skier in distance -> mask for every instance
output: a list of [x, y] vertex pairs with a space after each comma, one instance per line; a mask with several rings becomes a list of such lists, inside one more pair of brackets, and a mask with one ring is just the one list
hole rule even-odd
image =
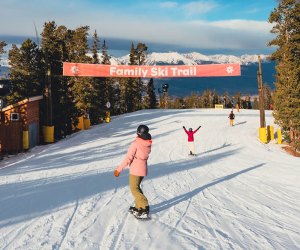
[[183, 128], [185, 132], [188, 136], [188, 143], [189, 155], [194, 155], [195, 157], [195, 150], [194, 139], [194, 135], [201, 127], [200, 125], [194, 132], [192, 128], [189, 128], [189, 130], [186, 129], [184, 125]]
[[233, 126], [234, 124], [235, 114], [233, 112], [233, 110], [232, 110], [229, 115], [228, 117], [230, 120], [230, 126]]

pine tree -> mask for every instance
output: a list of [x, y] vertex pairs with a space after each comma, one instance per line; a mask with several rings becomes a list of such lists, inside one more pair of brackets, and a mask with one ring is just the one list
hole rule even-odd
[[[91, 106], [89, 111], [91, 122], [91, 124], [96, 124], [100, 122], [100, 119], [104, 117], [104, 104], [105, 106], [104, 99], [104, 79], [99, 77], [96, 77], [92, 78], [92, 84], [95, 91], [95, 95], [93, 95], [91, 102]], [[92, 63], [94, 64], [98, 64], [100, 63], [99, 54], [100, 44], [100, 40], [96, 31], [96, 29], [93, 35], [93, 43], [91, 51], [92, 51]]]
[[74, 99], [74, 95], [72, 91], [72, 78], [68, 77], [62, 77], [63, 61], [72, 61], [76, 55], [74, 47], [73, 36], [74, 31], [68, 29], [64, 26], [57, 26], [55, 21], [44, 23], [44, 28], [42, 34], [41, 48], [42, 50], [45, 64], [47, 77], [45, 79], [45, 114], [44, 125], [50, 126], [55, 125], [55, 138], [58, 139], [73, 132], [72, 126], [79, 115], [79, 112], [75, 105]]
[[128, 103], [127, 100], [128, 96], [127, 91], [128, 78], [118, 78], [117, 83], [118, 81], [119, 91], [119, 101], [118, 99], [119, 110], [120, 114], [126, 113], [127, 111], [127, 107]]
[[223, 95], [223, 102], [224, 108], [229, 108], [230, 106], [230, 99], [228, 91], [227, 93], [226, 91]]
[[[94, 87], [93, 83], [93, 79], [90, 77], [73, 77], [72, 80], [72, 84], [71, 91], [73, 92], [75, 104], [81, 115], [87, 116], [92, 105], [92, 101], [97, 94], [97, 92]], [[88, 36], [89, 26], [83, 26], [78, 28], [73, 31], [72, 36], [72, 61], [80, 63], [89, 63], [93, 61], [87, 54], [89, 50], [88, 41]]]
[[10, 77], [12, 84], [13, 91], [7, 98], [8, 103], [11, 104], [15, 103], [26, 98], [41, 95], [43, 94], [44, 80], [45, 75], [44, 72], [44, 65], [42, 61], [42, 56], [41, 52], [36, 44], [29, 39], [26, 39], [19, 49], [15, 44], [9, 52], [9, 59], [11, 67], [10, 70]]
[[253, 109], [257, 109], [255, 110], [259, 109], [259, 102], [257, 97], [254, 98]]
[[[114, 86], [113, 88], [114, 79], [110, 78], [102, 78], [102, 79], [104, 86], [104, 90], [103, 88], [104, 93], [104, 97], [103, 95], [105, 105], [108, 101], [111, 105], [112, 106], [108, 109], [109, 111], [112, 107], [115, 101], [114, 92]], [[105, 65], [110, 65], [110, 57], [108, 54], [108, 48], [106, 45], [105, 39], [102, 46], [102, 61], [101, 63]]]
[[[135, 107], [135, 101], [137, 98], [137, 88], [136, 88], [138, 80], [135, 78], [126, 78], [126, 81], [124, 82], [123, 91], [124, 102], [126, 107], [126, 111], [124, 112], [132, 112], [136, 110]], [[136, 51], [133, 43], [132, 42], [129, 57], [129, 65], [137, 65], [136, 58]]]
[[[135, 51], [136, 64], [140, 66], [145, 64], [146, 58], [146, 54], [148, 47], [143, 43], [138, 43], [136, 48]], [[138, 77], [137, 81], [135, 81], [136, 86], [135, 87], [135, 110], [138, 110], [142, 108], [141, 103], [142, 105], [142, 97], [144, 89], [143, 87], [143, 83], [140, 77], [139, 79]]]
[[217, 104], [221, 103], [220, 102], [220, 99], [216, 91], [214, 89], [213, 94], [213, 102], [212, 100], [213, 107]]
[[98, 36], [97, 32], [95, 29], [93, 36], [93, 43], [91, 51], [92, 51], [92, 59], [93, 57], [92, 63], [95, 64], [99, 64], [100, 62], [99, 58], [98, 53], [99, 48], [100, 40]]
[[108, 48], [106, 44], [105, 39], [102, 46], [102, 61], [101, 63], [105, 65], [109, 65], [111, 64], [110, 62], [110, 58], [111, 58], [108, 54]]
[[273, 104], [272, 95], [272, 91], [269, 85], [265, 84], [263, 86], [263, 93], [264, 105], [264, 109], [266, 110], [270, 110]]
[[276, 88], [274, 95], [274, 114], [275, 122], [280, 125], [285, 136], [290, 135], [290, 139], [295, 148], [296, 149], [300, 150], [300, 62], [300, 2], [297, 0], [281, 0], [276, 8], [271, 13], [269, 19], [270, 23], [274, 24], [271, 33], [276, 34], [276, 38], [269, 42], [269, 46], [276, 46], [277, 50], [271, 55], [271, 59], [276, 60], [276, 80], [275, 84]]
[[[252, 109], [251, 97], [249, 93], [246, 97], [245, 104], [246, 102], [246, 107], [244, 108], [248, 109]], [[257, 104], [257, 109], [258, 107], [258, 101], [256, 98]]]
[[199, 98], [197, 94], [193, 92], [192, 91], [191, 95], [185, 98], [185, 103], [187, 108], [196, 108], [203, 107], [207, 104], [204, 95], [200, 97], [203, 99], [201, 100], [199, 104]]
[[145, 108], [150, 109], [155, 109], [157, 106], [157, 101], [155, 91], [153, 79], [152, 77], [147, 84], [147, 95], [145, 97]]
[[[143, 84], [140, 78], [126, 78], [126, 82], [122, 82], [125, 84], [121, 88], [121, 95], [124, 99], [124, 103], [126, 107], [126, 112], [130, 112], [138, 110], [142, 108], [142, 94], [144, 90], [143, 85]], [[129, 57], [129, 65], [143, 65], [145, 62], [147, 47], [146, 45], [142, 43], [138, 43], [137, 47], [135, 48], [133, 43], [131, 43], [131, 47]]]
[[212, 99], [211, 91], [209, 90], [205, 90], [202, 95], [201, 98], [203, 99], [204, 107], [205, 108], [211, 108], [213, 106]]

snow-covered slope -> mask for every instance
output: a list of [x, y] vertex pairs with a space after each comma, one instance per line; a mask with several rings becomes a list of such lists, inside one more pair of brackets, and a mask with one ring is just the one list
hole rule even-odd
[[[300, 167], [300, 160], [285, 153], [280, 146], [272, 142], [266, 145], [260, 143], [256, 136], [259, 125], [259, 110], [243, 110], [236, 114], [235, 127], [229, 127], [228, 114], [230, 110], [196, 109], [194, 110], [145, 110], [111, 118], [111, 123], [95, 126], [86, 131], [82, 131], [54, 144], [35, 147], [31, 152], [6, 159], [0, 162], [0, 249], [171, 249], [300, 249]], [[128, 187], [128, 169], [117, 178], [113, 177], [113, 171], [123, 158], [131, 142], [135, 137], [136, 126], [143, 123], [147, 124], [153, 137], [153, 146], [149, 161], [149, 174], [144, 180], [142, 187], [150, 203], [152, 220], [143, 222], [135, 219], [127, 210], [133, 200]], [[187, 137], [182, 128], [183, 125], [195, 128], [202, 124], [202, 128], [195, 134], [197, 157], [187, 156]], [[270, 112], [266, 112], [267, 125], [273, 125], [273, 119]]]

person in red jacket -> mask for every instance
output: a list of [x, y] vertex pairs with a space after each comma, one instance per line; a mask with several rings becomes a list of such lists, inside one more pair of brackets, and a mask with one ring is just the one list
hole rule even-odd
[[184, 125], [183, 128], [185, 132], [188, 136], [188, 141], [189, 155], [195, 155], [194, 137], [194, 135], [201, 127], [200, 125], [194, 132], [192, 128], [189, 128], [189, 130], [186, 129]]
[[123, 160], [114, 172], [114, 176], [118, 177], [125, 168], [129, 166], [130, 172], [129, 179], [129, 183], [130, 189], [132, 194], [135, 199], [135, 206], [129, 208], [129, 212], [133, 213], [137, 218], [143, 219], [148, 218], [149, 210], [150, 212], [148, 201], [141, 188], [141, 183], [145, 177], [148, 173], [148, 167], [147, 160], [148, 160], [152, 145], [151, 134], [149, 134], [149, 128], [145, 125], [140, 125], [137, 129], [137, 136], [130, 146], [126, 155]]

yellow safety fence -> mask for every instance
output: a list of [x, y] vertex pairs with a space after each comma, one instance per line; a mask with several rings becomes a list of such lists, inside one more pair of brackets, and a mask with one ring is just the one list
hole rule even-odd
[[[259, 138], [262, 143], [267, 143], [275, 139], [274, 134], [274, 127], [272, 126], [266, 126], [268, 127], [259, 128]], [[282, 143], [282, 138], [281, 129], [277, 129], [277, 143], [280, 144]]]

